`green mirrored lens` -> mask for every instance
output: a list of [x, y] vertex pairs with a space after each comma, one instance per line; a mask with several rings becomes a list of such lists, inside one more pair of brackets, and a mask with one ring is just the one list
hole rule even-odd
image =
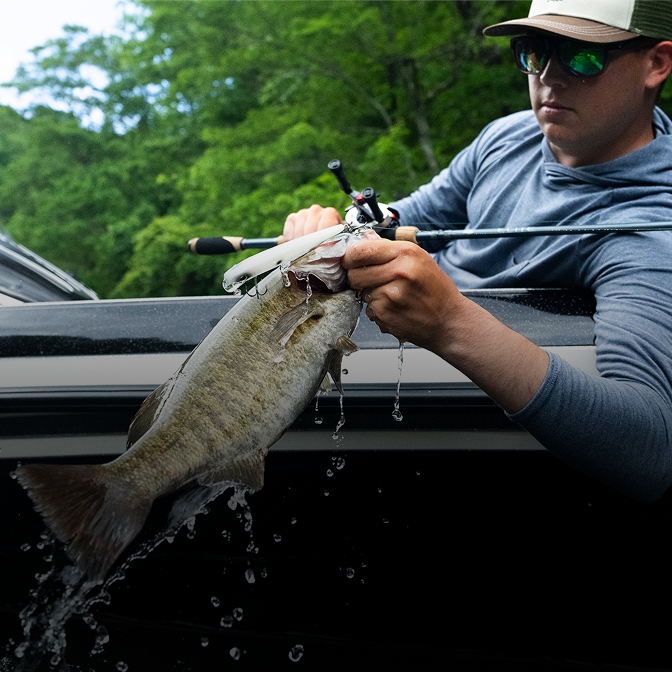
[[578, 75], [585, 76], [593, 76], [601, 73], [604, 68], [605, 58], [605, 53], [604, 49], [598, 46], [587, 47], [569, 42], [560, 42], [557, 47], [559, 56], [563, 63]]

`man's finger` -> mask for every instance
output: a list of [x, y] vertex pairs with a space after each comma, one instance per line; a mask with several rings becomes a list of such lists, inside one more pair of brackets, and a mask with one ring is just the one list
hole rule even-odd
[[342, 266], [346, 269], [354, 269], [368, 266], [385, 264], [396, 258], [401, 254], [406, 254], [408, 248], [418, 247], [410, 243], [389, 241], [384, 239], [373, 239], [360, 241], [347, 248], [346, 252], [342, 260]]

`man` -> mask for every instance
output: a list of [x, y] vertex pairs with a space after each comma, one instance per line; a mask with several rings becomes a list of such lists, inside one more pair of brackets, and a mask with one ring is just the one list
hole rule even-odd
[[[386, 241], [362, 242], [349, 249], [343, 261], [352, 287], [363, 290], [367, 315], [384, 331], [432, 351], [470, 377], [515, 420], [562, 460], [642, 501], [656, 501], [672, 482], [672, 232], [641, 233], [455, 241], [431, 255], [413, 244]], [[672, 221], [672, 123], [654, 104], [672, 66], [672, 0], [533, 0], [528, 18], [488, 27], [485, 34], [522, 36], [512, 41], [518, 67], [528, 74], [532, 110], [495, 121], [428, 185], [395, 204], [403, 224], [423, 228], [488, 227]], [[596, 295], [595, 334], [599, 377], [588, 375], [516, 334], [460, 293], [457, 288], [559, 286], [591, 289]], [[337, 210], [315, 206], [288, 216], [284, 236], [290, 238], [340, 222]]]

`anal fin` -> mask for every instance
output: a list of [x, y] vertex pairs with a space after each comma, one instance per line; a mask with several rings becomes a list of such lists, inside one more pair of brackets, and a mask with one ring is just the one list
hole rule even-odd
[[242, 484], [255, 491], [261, 489], [264, 483], [264, 479], [265, 459], [266, 451], [258, 451], [251, 455], [240, 457], [233, 461], [220, 464], [215, 466], [209, 471], [199, 477], [198, 481], [200, 485], [208, 486], [223, 482], [230, 482]]

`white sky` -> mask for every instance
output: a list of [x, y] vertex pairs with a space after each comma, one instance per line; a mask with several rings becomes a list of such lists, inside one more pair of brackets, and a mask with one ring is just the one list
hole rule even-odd
[[[61, 37], [63, 25], [79, 25], [89, 28], [91, 34], [105, 34], [118, 33], [116, 26], [123, 16], [123, 1], [115, 0], [0, 0], [0, 83], [12, 81], [18, 65], [34, 61], [33, 56], [28, 50], [43, 43], [50, 39]], [[10, 105], [20, 110], [26, 107], [27, 103], [18, 98], [16, 90], [0, 87], [0, 105]]]

